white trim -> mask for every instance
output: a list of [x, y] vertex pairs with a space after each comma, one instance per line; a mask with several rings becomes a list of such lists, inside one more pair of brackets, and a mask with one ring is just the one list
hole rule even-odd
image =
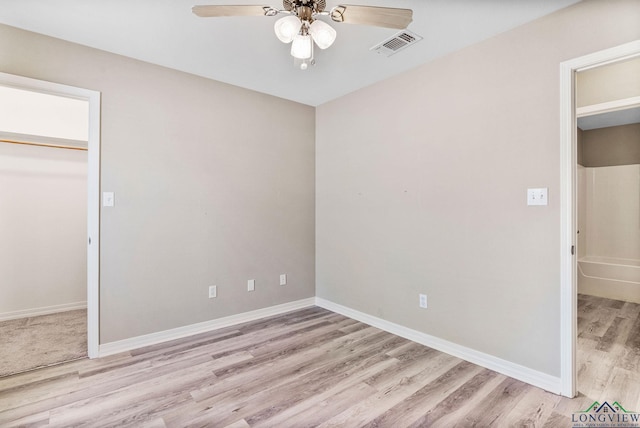
[[15, 319], [25, 318], [69, 311], [87, 308], [87, 301], [83, 302], [76, 302], [49, 306], [15, 311], [10, 312], [0, 313], [0, 321], [5, 321]]
[[87, 322], [88, 356], [92, 358], [98, 356], [99, 332], [99, 222], [100, 208], [99, 201], [100, 179], [100, 102], [101, 96], [100, 92], [4, 73], [0, 73], [0, 85], [71, 98], [86, 100], [89, 104], [89, 115], [88, 119], [89, 131], [88, 145], [87, 204], [87, 226], [88, 236], [91, 241], [87, 248]]
[[16, 133], [8, 132], [0, 130], [0, 139], [22, 142], [56, 146], [57, 145], [68, 146], [72, 148], [84, 149], [87, 150], [87, 141], [69, 139], [28, 134]]
[[576, 117], [580, 118], [605, 113], [628, 109], [638, 107], [640, 106], [640, 96], [617, 100], [603, 103], [580, 107], [576, 108]]
[[570, 247], [575, 246], [575, 236], [574, 232], [575, 224], [575, 194], [574, 185], [576, 172], [574, 152], [577, 123], [574, 113], [575, 109], [574, 70], [565, 63], [561, 63], [560, 100], [561, 104], [560, 115], [561, 134], [560, 155], [560, 191], [561, 195], [560, 214], [561, 226], [560, 249], [561, 279], [560, 302], [561, 306], [560, 329], [561, 346], [560, 351], [561, 377], [561, 394], [568, 397], [573, 398], [577, 392], [575, 376], [575, 347], [577, 296], [573, 258]]
[[102, 357], [164, 342], [172, 340], [184, 338], [190, 336], [240, 324], [251, 321], [313, 306], [315, 305], [315, 299], [312, 297], [265, 308], [189, 325], [168, 330], [135, 337], [118, 341], [101, 344], [99, 348], [99, 357]]
[[87, 249], [87, 290], [88, 312], [87, 316], [88, 324], [88, 358], [94, 358], [99, 356], [99, 314], [100, 252], [100, 170], [101, 160], [100, 156], [101, 148], [100, 132], [101, 126], [101, 93], [96, 91], [87, 91], [89, 106], [89, 129], [88, 152], [88, 198], [87, 202], [88, 212], [87, 232], [88, 236]]
[[396, 335], [481, 366], [557, 394], [560, 392], [561, 379], [502, 359], [497, 357], [438, 338], [425, 333], [402, 326], [335, 303], [316, 296], [316, 305], [383, 330]]
[[568, 397], [573, 397], [577, 394], [575, 362], [577, 321], [577, 287], [576, 278], [577, 264], [576, 257], [571, 255], [571, 247], [575, 246], [576, 226], [576, 195], [575, 197], [577, 146], [576, 140], [577, 129], [575, 101], [575, 73], [598, 66], [627, 59], [640, 54], [640, 40], [632, 42], [560, 63], [560, 156], [561, 204], [560, 208], [561, 220], [560, 254], [561, 270], [560, 274], [561, 288], [560, 292], [561, 302], [560, 334], [561, 362], [561, 394]]

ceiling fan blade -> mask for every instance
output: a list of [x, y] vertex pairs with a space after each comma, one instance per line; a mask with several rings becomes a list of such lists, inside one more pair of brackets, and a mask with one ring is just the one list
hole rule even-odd
[[366, 6], [346, 5], [340, 5], [335, 7], [331, 10], [330, 15], [333, 21], [354, 24], [366, 25], [398, 29], [405, 29], [412, 21], [413, 10], [409, 9], [393, 8]]
[[264, 16], [271, 8], [267, 6], [251, 5], [197, 5], [192, 7], [192, 12], [199, 17], [212, 17], [235, 16]]

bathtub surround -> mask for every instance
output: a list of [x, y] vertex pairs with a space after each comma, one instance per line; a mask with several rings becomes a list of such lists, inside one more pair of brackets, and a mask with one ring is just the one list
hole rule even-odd
[[[576, 227], [578, 236], [577, 241], [577, 250], [578, 260], [587, 255], [586, 224], [586, 210], [587, 198], [586, 179], [587, 169], [578, 162], [576, 170], [576, 177], [577, 181], [576, 190], [576, 195], [577, 223]], [[581, 153], [579, 149], [577, 153]], [[579, 131], [578, 136], [581, 135]]]
[[578, 231], [578, 290], [583, 294], [640, 303], [640, 124], [630, 124], [578, 132]]
[[578, 287], [580, 293], [626, 301], [640, 303], [640, 164], [603, 167], [580, 167], [578, 171], [579, 202], [578, 207], [579, 231]]
[[640, 260], [640, 165], [630, 165], [595, 168], [586, 168], [585, 180], [586, 196], [586, 229], [581, 238], [586, 240], [586, 251], [585, 256], [594, 256], [621, 259]]
[[640, 260], [620, 259], [604, 257], [591, 256], [587, 256], [578, 260], [578, 275], [579, 293], [586, 295], [603, 297], [627, 302], [640, 303]]

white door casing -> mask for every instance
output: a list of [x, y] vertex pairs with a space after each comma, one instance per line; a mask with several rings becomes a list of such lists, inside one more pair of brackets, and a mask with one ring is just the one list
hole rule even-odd
[[640, 40], [614, 47], [560, 63], [560, 122], [561, 138], [560, 142], [561, 188], [561, 245], [560, 249], [561, 273], [561, 394], [568, 397], [573, 397], [577, 395], [576, 372], [577, 297], [577, 257], [575, 256], [577, 224], [576, 204], [577, 162], [577, 137], [576, 90], [575, 77], [577, 72], [619, 61], [625, 60], [640, 55]]
[[0, 73], [0, 85], [20, 89], [87, 101], [89, 105], [88, 130], [87, 187], [87, 335], [88, 358], [98, 357], [99, 345], [99, 248], [100, 244], [99, 237], [100, 205], [99, 193], [100, 189], [100, 104], [101, 96], [100, 92], [4, 73]]

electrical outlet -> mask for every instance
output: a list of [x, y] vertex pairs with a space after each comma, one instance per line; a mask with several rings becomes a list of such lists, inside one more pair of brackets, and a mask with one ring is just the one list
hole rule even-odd
[[285, 274], [281, 274], [280, 277], [280, 285], [282, 286], [287, 284], [287, 275]]
[[250, 291], [250, 292], [255, 290], [255, 280], [251, 279], [252, 280], [248, 280], [247, 285], [247, 290]]
[[428, 307], [427, 302], [427, 295], [425, 294], [419, 294], [419, 306], [422, 308], [426, 308]]
[[213, 285], [214, 286], [209, 286], [209, 298], [216, 298], [217, 296], [217, 286]]

